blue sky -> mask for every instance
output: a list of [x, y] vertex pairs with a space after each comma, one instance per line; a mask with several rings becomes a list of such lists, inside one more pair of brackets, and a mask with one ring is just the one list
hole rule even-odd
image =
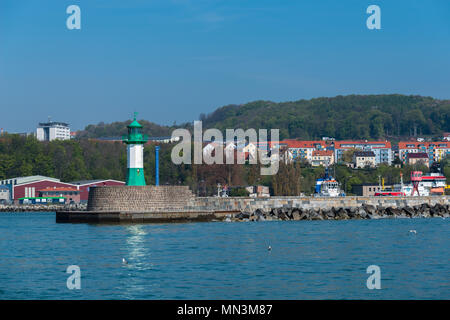
[[[197, 120], [200, 113], [208, 113], [223, 105], [244, 103], [256, 100], [289, 101], [307, 98], [345, 94], [371, 94], [388, 93], [419, 94], [444, 99], [450, 98], [450, 0], [405, 1], [315, 0], [294, 1], [276, 0], [69, 0], [0, 0], [0, 126], [11, 132], [34, 131], [38, 121], [45, 121], [49, 115], [54, 120], [69, 122], [74, 130], [91, 123], [121, 121], [130, 118], [133, 111], [139, 111], [139, 117], [161, 124]], [[66, 25], [66, 8], [73, 3], [81, 7], [81, 30], [67, 30]], [[368, 30], [366, 26], [366, 9], [371, 3], [381, 7], [381, 30]]]

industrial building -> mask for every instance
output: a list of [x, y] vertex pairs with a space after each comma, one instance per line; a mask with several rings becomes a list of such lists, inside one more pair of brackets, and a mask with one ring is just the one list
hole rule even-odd
[[102, 186], [112, 186], [125, 185], [125, 182], [116, 180], [108, 179], [106, 180], [87, 180], [70, 182], [71, 186], [76, 187], [78, 191], [79, 189], [80, 195], [80, 203], [84, 203], [88, 201], [89, 190], [91, 187]]
[[40, 190], [39, 189], [39, 193], [40, 197], [61, 197], [65, 198], [65, 203], [70, 203], [68, 204], [76, 203], [80, 203], [80, 194], [79, 190], [76, 189], [78, 188], [66, 187], [58, 187], [60, 188], [55, 187], [53, 188], [47, 188]]
[[62, 182], [58, 179], [44, 176], [30, 176], [28, 177], [19, 177], [7, 179], [0, 181], [0, 186], [4, 189], [8, 189], [9, 191], [8, 197], [9, 201], [20, 202], [19, 199], [27, 199], [27, 203], [34, 203], [31, 199], [49, 196], [48, 192], [57, 192], [58, 195], [53, 194], [52, 196], [66, 198], [68, 203], [72, 202], [77, 203], [87, 202], [90, 187], [99, 186], [111, 186], [124, 185], [126, 182], [108, 179], [102, 180], [74, 181], [76, 182]]
[[71, 140], [71, 134], [70, 129], [68, 124], [63, 122], [52, 122], [50, 121], [46, 123], [39, 123], [36, 132], [36, 136], [39, 141], [67, 140]]
[[0, 185], [0, 204], [6, 204], [10, 202], [10, 189], [8, 186], [4, 185]]
[[383, 188], [378, 184], [368, 183], [364, 183], [366, 184], [360, 184], [352, 185], [352, 193], [358, 196], [365, 196], [363, 197], [370, 196], [374, 196], [376, 192], [380, 192]]

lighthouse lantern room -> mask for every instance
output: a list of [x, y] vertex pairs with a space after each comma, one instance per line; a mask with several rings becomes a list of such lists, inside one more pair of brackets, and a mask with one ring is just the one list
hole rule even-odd
[[122, 140], [127, 146], [127, 176], [126, 185], [131, 186], [145, 186], [146, 184], [144, 174], [143, 158], [144, 144], [148, 141], [148, 137], [142, 134], [142, 126], [136, 121], [137, 113], [135, 113], [133, 122], [132, 122], [127, 126], [128, 130], [128, 134], [124, 136]]

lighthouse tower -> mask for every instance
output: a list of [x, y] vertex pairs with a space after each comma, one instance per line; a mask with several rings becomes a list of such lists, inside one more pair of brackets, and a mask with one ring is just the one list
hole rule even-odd
[[127, 126], [128, 130], [127, 136], [124, 136], [122, 140], [127, 146], [127, 176], [126, 185], [131, 186], [145, 186], [146, 184], [144, 174], [143, 161], [143, 157], [144, 145], [148, 140], [147, 136], [142, 135], [142, 125], [139, 124], [136, 119], [137, 113], [135, 113], [133, 122]]

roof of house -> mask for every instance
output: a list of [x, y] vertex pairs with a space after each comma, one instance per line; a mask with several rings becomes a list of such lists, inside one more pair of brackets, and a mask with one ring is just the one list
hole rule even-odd
[[375, 149], [384, 148], [391, 148], [391, 144], [390, 141], [378, 141], [358, 140], [346, 140], [342, 141], [335, 141], [334, 143], [335, 149], [346, 148], [353, 148], [357, 145], [363, 145], [370, 146]]
[[402, 141], [398, 143], [399, 149], [417, 149], [421, 147], [424, 147], [429, 148], [431, 145], [436, 146], [442, 148], [450, 148], [450, 142], [443, 141], [429, 142], [409, 141]]
[[12, 181], [16, 183], [17, 185], [24, 184], [46, 180], [56, 182], [60, 182], [60, 180], [55, 178], [38, 175], [34, 175], [36, 176], [18, 177], [17, 177], [1, 180], [4, 181], [8, 181], [6, 182]]
[[355, 151], [354, 154], [355, 157], [375, 157], [375, 155], [373, 151]]
[[287, 140], [280, 141], [280, 144], [285, 144], [290, 148], [316, 148], [317, 144], [325, 148], [327, 145], [325, 141], [319, 140], [307, 141], [303, 141], [291, 139], [287, 139]]
[[407, 156], [408, 158], [421, 159], [427, 159], [429, 158], [427, 154], [428, 153], [408, 153]]
[[97, 180], [83, 180], [70, 182], [70, 184], [75, 185], [87, 185], [99, 183], [108, 181], [112, 181], [121, 183], [125, 183], [126, 182], [110, 179], [99, 179]]

